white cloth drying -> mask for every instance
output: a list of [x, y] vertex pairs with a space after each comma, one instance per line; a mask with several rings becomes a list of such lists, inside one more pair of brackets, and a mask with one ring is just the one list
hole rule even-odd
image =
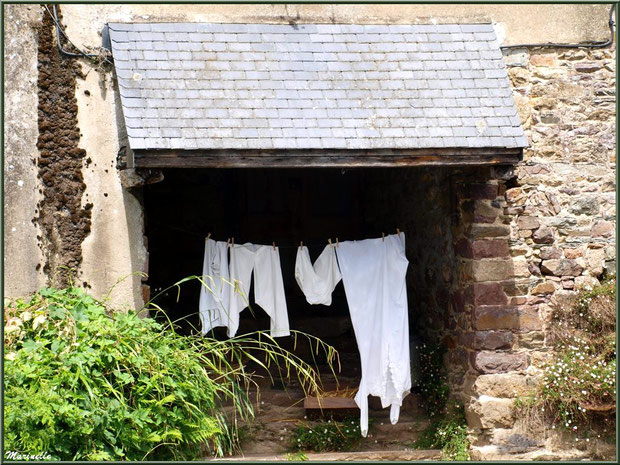
[[229, 300], [230, 292], [227, 244], [223, 242], [205, 239], [205, 251], [203, 263], [202, 278], [204, 282], [201, 288], [199, 303], [199, 312], [202, 328], [202, 335], [205, 335], [214, 327], [229, 325]]
[[240, 293], [231, 288], [230, 305], [230, 324], [228, 328], [228, 336], [233, 337], [238, 329], [240, 312], [248, 306], [248, 297], [252, 272], [254, 276], [254, 291], [255, 301], [271, 318], [270, 333], [271, 337], [280, 337], [290, 335], [287, 309], [278, 247], [258, 245], [247, 243], [242, 245], [235, 245], [230, 248], [230, 279], [239, 281], [239, 287]]
[[298, 248], [295, 266], [295, 277], [298, 284], [305, 296], [308, 303], [314, 305], [318, 304], [331, 305], [332, 299], [332, 292], [341, 279], [341, 275], [337, 263], [335, 251], [333, 245], [327, 245], [313, 265], [310, 259], [308, 248], [304, 246]]
[[355, 400], [360, 410], [360, 429], [364, 437], [368, 433], [368, 395], [379, 396], [383, 407], [391, 406], [390, 419], [393, 425], [397, 422], [403, 398], [409, 393], [411, 386], [411, 378], [409, 348], [408, 310], [405, 278], [408, 262], [405, 253], [404, 232], [399, 235], [390, 235], [383, 238], [341, 242], [336, 251], [360, 356], [362, 368], [362, 377]]

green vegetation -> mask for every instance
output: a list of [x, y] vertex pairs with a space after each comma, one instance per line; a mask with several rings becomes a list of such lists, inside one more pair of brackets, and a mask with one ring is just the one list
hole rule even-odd
[[420, 386], [421, 403], [428, 414], [433, 420], [429, 426], [422, 432], [420, 437], [411, 445], [417, 449], [442, 449], [442, 460], [454, 460], [461, 461], [470, 460], [469, 448], [470, 444], [467, 435], [467, 426], [463, 406], [449, 402], [449, 387], [443, 359], [445, 349], [440, 346], [423, 344], [419, 347], [420, 373]]
[[303, 451], [309, 450], [318, 452], [335, 451], [350, 451], [360, 443], [362, 439], [359, 426], [359, 418], [348, 418], [341, 421], [336, 421], [332, 419], [316, 422], [303, 422], [294, 429], [290, 446], [292, 450]]
[[[239, 441], [239, 422], [253, 418], [253, 409], [247, 392], [253, 380], [245, 368], [250, 360], [260, 367], [275, 366], [285, 375], [296, 374], [305, 389], [316, 389], [316, 373], [306, 364], [281, 348], [266, 334], [258, 333], [225, 341], [176, 335], [171, 324], [163, 325], [150, 318], [141, 318], [135, 313], [115, 312], [77, 288], [44, 289], [28, 300], [18, 300], [5, 307], [5, 428], [4, 432], [5, 450], [29, 454], [49, 453], [52, 459], [73, 460], [184, 460], [212, 455], [222, 456], [236, 451]], [[329, 361], [334, 357], [333, 349], [314, 338], [311, 342], [326, 350]]]
[[470, 459], [469, 448], [470, 444], [467, 435], [467, 425], [462, 405], [452, 405], [442, 417], [433, 421], [414, 443], [413, 447], [417, 449], [442, 449], [442, 460], [466, 461]]
[[445, 351], [443, 347], [436, 345], [423, 344], [418, 346], [420, 378], [419, 387], [421, 397], [423, 401], [422, 405], [430, 417], [438, 417], [446, 413], [445, 409], [449, 393], [449, 387], [447, 382], [443, 359]]
[[590, 429], [602, 421], [605, 429], [614, 430], [615, 426], [616, 366], [615, 330], [616, 325], [615, 288], [615, 279], [612, 278], [593, 288], [580, 291], [574, 299], [562, 305], [557, 305], [553, 311], [552, 339], [555, 349], [554, 359], [544, 366], [544, 377], [535, 401], [551, 418], [555, 425], [568, 430], [588, 434]]
[[542, 366], [544, 371], [541, 384], [533, 397], [516, 399], [515, 410], [518, 416], [526, 421], [532, 431], [541, 425], [552, 424], [552, 428], [573, 432], [576, 440], [600, 437], [610, 438], [615, 430], [616, 386], [616, 353], [615, 338], [616, 316], [615, 300], [616, 296], [615, 281], [613, 277], [599, 285], [579, 291], [576, 296], [556, 305], [553, 309], [550, 338], [554, 347], [553, 359]]

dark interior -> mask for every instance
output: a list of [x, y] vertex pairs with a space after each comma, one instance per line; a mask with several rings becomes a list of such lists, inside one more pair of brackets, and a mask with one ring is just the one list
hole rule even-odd
[[[451, 257], [449, 215], [445, 214], [451, 207], [445, 172], [440, 169], [430, 170], [419, 168], [360, 168], [351, 170], [333, 169], [165, 169], [163, 182], [147, 186], [145, 193], [146, 231], [149, 253], [149, 284], [156, 303], [165, 309], [169, 318], [178, 322], [179, 330], [185, 334], [199, 330], [198, 307], [200, 284], [196, 279], [182, 284], [179, 293], [176, 288], [161, 291], [186, 277], [201, 274], [205, 239], [209, 232], [212, 239], [224, 241], [234, 236], [235, 243], [276, 244], [279, 248], [291, 328], [320, 337], [339, 351], [343, 369], [342, 375], [357, 378], [359, 374], [359, 358], [350, 320], [342, 282], [335, 288], [332, 306], [308, 305], [293, 276], [296, 252], [301, 240], [309, 248], [311, 259], [315, 260], [331, 238], [332, 242], [380, 237], [382, 233], [395, 234], [397, 227], [406, 234], [407, 254], [410, 264], [408, 271], [408, 292], [410, 311], [410, 332], [412, 340], [418, 338], [426, 316], [441, 318], [434, 307], [448, 303], [438, 303], [433, 290], [447, 285], [440, 261]], [[269, 328], [268, 316], [254, 304], [253, 311], [243, 310], [238, 334]], [[291, 338], [281, 338], [277, 340], [284, 346], [291, 346]], [[224, 337], [225, 331], [221, 328], [214, 330], [214, 337]], [[248, 296], [253, 303], [253, 288]], [[297, 351], [305, 352], [298, 344]]]

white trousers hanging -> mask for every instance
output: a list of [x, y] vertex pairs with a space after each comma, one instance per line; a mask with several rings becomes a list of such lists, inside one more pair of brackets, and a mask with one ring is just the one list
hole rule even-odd
[[327, 245], [313, 265], [310, 259], [308, 248], [304, 246], [298, 248], [297, 253], [295, 267], [295, 278], [306, 298], [307, 302], [313, 305], [319, 304], [331, 306], [332, 298], [332, 292], [341, 279], [341, 275], [337, 263], [335, 251], [333, 245]]
[[211, 239], [206, 239], [202, 275], [202, 279], [204, 283], [201, 288], [199, 303], [199, 312], [202, 329], [202, 335], [206, 335], [212, 328], [220, 326], [229, 326], [229, 300], [230, 292], [228, 259], [227, 244], [223, 242], [217, 242]]
[[360, 429], [364, 437], [368, 433], [368, 395], [379, 396], [383, 407], [391, 406], [390, 417], [392, 424], [397, 423], [403, 398], [408, 394], [411, 387], [409, 348], [408, 309], [405, 277], [408, 264], [405, 254], [404, 232], [399, 235], [390, 235], [383, 238], [341, 242], [337, 250], [337, 254], [356, 339], [361, 358], [362, 376], [355, 400], [360, 410]]
[[271, 337], [280, 337], [290, 335], [287, 309], [278, 247], [256, 245], [248, 243], [242, 245], [235, 245], [230, 248], [230, 278], [239, 281], [239, 289], [241, 293], [232, 291], [230, 299], [230, 324], [228, 328], [228, 337], [233, 337], [238, 329], [240, 312], [248, 306], [248, 300], [252, 271], [254, 275], [254, 291], [255, 301], [271, 318], [270, 333]]

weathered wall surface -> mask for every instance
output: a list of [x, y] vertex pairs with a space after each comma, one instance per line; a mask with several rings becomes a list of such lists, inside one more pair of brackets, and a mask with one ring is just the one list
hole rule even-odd
[[[467, 359], [460, 358], [468, 372], [460, 391], [466, 403], [469, 424], [478, 434], [475, 450], [477, 458], [491, 459], [519, 453], [528, 458], [554, 448], [555, 435], [534, 438], [521, 428], [513, 413], [513, 402], [516, 397], [531, 395], [541, 373], [541, 365], [550, 355], [548, 332], [551, 305], [559, 298], [581, 287], [595, 285], [605, 273], [615, 273], [615, 50], [550, 50], [542, 51], [511, 51], [506, 57], [520, 115], [531, 146], [525, 151], [524, 161], [517, 166], [514, 177], [505, 176], [479, 184], [465, 183], [458, 190], [458, 209], [463, 220], [455, 237], [455, 248], [459, 261], [461, 323], [456, 332], [459, 348], [469, 353]], [[571, 451], [575, 458], [592, 451]]]
[[33, 223], [40, 197], [37, 170], [34, 161], [38, 155], [36, 144], [38, 135], [37, 120], [37, 44], [35, 28], [41, 17], [40, 8], [36, 5], [4, 5], [4, 29], [5, 33], [4, 54], [4, 89], [5, 95], [4, 134], [4, 215], [5, 222], [4, 237], [4, 261], [5, 295], [14, 296], [24, 295], [40, 287], [44, 282], [42, 267], [42, 254], [37, 244], [38, 227]]
[[[139, 191], [124, 189], [121, 183], [121, 174], [117, 168], [117, 155], [121, 147], [128, 144], [123, 139], [125, 133], [118, 93], [112, 71], [99, 71], [97, 65], [85, 62], [82, 68], [86, 78], [78, 82], [76, 93], [79, 108], [78, 123], [81, 130], [80, 146], [85, 149], [92, 161], [84, 170], [84, 180], [87, 185], [83, 203], [93, 203], [91, 218], [91, 232], [82, 244], [83, 260], [80, 270], [80, 280], [88, 286], [97, 297], [109, 296], [111, 304], [116, 308], [141, 308], [143, 304], [140, 273], [145, 268], [146, 252], [143, 239], [143, 213]], [[109, 292], [113, 285], [115, 291]]]

